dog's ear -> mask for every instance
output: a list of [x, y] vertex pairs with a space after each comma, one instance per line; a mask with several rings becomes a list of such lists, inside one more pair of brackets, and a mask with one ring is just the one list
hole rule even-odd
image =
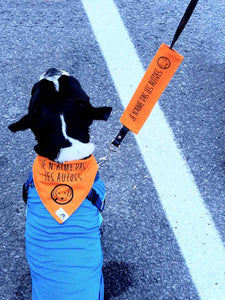
[[109, 117], [112, 110], [112, 107], [93, 107], [90, 103], [89, 101], [84, 101], [79, 99], [79, 104], [82, 109], [83, 109], [84, 113], [87, 117], [88, 118], [92, 120], [103, 120], [107, 121]]
[[31, 98], [28, 111], [29, 111], [27, 115], [23, 116], [20, 120], [8, 126], [9, 129], [13, 132], [15, 132], [25, 130], [31, 128], [31, 126], [32, 126], [35, 113], [39, 98], [39, 82], [33, 86], [31, 94]]
[[98, 108], [92, 107], [91, 112], [93, 119], [94, 120], [102, 120], [107, 121], [111, 113], [112, 109], [112, 107], [100, 107]]
[[8, 126], [9, 129], [13, 132], [22, 131], [20, 130], [25, 130], [31, 127], [32, 119], [30, 114], [27, 114], [18, 121]]

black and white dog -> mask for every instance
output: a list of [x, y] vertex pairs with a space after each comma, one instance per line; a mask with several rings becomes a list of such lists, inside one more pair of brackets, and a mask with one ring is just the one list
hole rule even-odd
[[35, 135], [38, 143], [35, 147], [35, 151], [40, 155], [61, 163], [68, 161], [84, 158], [92, 154], [94, 150], [94, 144], [90, 143], [89, 128], [94, 120], [103, 120], [107, 121], [112, 109], [111, 107], [104, 107], [96, 108], [91, 105], [89, 98], [82, 88], [79, 82], [73, 77], [64, 71], [60, 71], [54, 68], [52, 68], [40, 76], [40, 81], [33, 86], [32, 95], [30, 102], [28, 114], [24, 116], [21, 120], [9, 126], [9, 129], [14, 132], [27, 129], [31, 129]]
[[[32, 281], [32, 299], [43, 300], [47, 299], [62, 300], [72, 299], [85, 300], [99, 300], [104, 298], [104, 287], [101, 269], [102, 265], [102, 258], [99, 229], [101, 221], [101, 217], [97, 208], [86, 198], [66, 222], [58, 223], [46, 209], [39, 197], [32, 174], [28, 181], [29, 190], [28, 195], [26, 230], [26, 246], [27, 256], [31, 271]], [[104, 107], [96, 108], [92, 106], [88, 97], [77, 80], [66, 72], [51, 68], [41, 76], [39, 81], [33, 87], [28, 113], [16, 123], [10, 125], [9, 129], [13, 132], [22, 130], [31, 129], [36, 137], [37, 143], [34, 149], [43, 162], [49, 161], [49, 168], [53, 166], [52, 162], [57, 163], [56, 170], [62, 169], [66, 162], [66, 168], [73, 169], [73, 164], [69, 165], [71, 161], [79, 161], [79, 167], [82, 172], [86, 168], [85, 162], [89, 160], [94, 150], [94, 144], [90, 142], [89, 128], [94, 120], [107, 120], [111, 112], [112, 107]], [[103, 185], [97, 173], [93, 186], [100, 195], [103, 189]], [[80, 174], [77, 176], [73, 174], [66, 177], [72, 181], [81, 180]], [[63, 202], [66, 197], [61, 197], [61, 210], [65, 207]], [[54, 181], [53, 175], [47, 179]], [[63, 183], [58, 190], [63, 191]], [[74, 191], [69, 195], [76, 195]]]

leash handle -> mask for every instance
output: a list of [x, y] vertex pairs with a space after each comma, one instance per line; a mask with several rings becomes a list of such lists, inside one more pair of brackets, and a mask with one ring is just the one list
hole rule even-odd
[[170, 49], [172, 49], [177, 40], [184, 29], [190, 18], [198, 2], [198, 0], [191, 0], [180, 22], [176, 31], [170, 47]]

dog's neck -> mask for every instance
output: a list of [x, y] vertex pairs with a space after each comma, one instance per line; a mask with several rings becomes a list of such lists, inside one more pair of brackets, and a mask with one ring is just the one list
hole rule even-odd
[[93, 143], [83, 143], [68, 136], [66, 132], [66, 124], [63, 115], [60, 115], [61, 122], [62, 126], [62, 132], [66, 140], [67, 139], [71, 144], [71, 146], [69, 147], [64, 148], [60, 149], [60, 151], [57, 157], [56, 162], [63, 163], [67, 161], [70, 161], [83, 159], [90, 156], [94, 151], [95, 147]]

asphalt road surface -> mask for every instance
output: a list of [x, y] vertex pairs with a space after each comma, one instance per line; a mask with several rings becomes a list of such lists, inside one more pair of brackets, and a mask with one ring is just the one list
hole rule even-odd
[[[224, 246], [225, 238], [225, 138], [224, 131], [225, 109], [224, 95], [225, 81], [225, 6], [223, 1], [200, 0], [192, 17], [174, 48], [184, 56], [184, 60], [162, 96], [152, 118], [137, 138], [131, 132], [125, 139], [118, 153], [112, 155], [111, 160], [99, 170], [107, 188], [107, 205], [103, 214], [103, 233], [102, 244], [104, 256], [105, 299], [156, 300], [181, 300], [186, 299], [225, 300], [225, 288]], [[39, 0], [0, 0], [0, 69], [1, 121], [0, 158], [1, 178], [0, 191], [1, 199], [0, 300], [31, 300], [31, 284], [28, 265], [26, 261], [24, 233], [25, 227], [25, 206], [21, 197], [21, 186], [26, 179], [35, 157], [33, 136], [30, 131], [13, 134], [6, 127], [26, 112], [32, 86], [43, 72], [52, 66], [68, 72], [79, 80], [95, 106], [109, 105], [114, 108], [108, 123], [98, 122], [92, 125], [91, 138], [96, 145], [95, 158], [106, 156], [109, 141], [114, 138], [121, 126], [119, 119], [123, 111], [124, 99], [128, 99], [136, 87], [129, 80], [127, 86], [121, 84], [123, 76], [133, 76], [138, 83], [140, 72], [136, 74], [136, 64], [140, 62], [145, 71], [161, 43], [170, 44], [179, 21], [190, 1], [149, 0], [105, 1]], [[156, 124], [160, 108], [172, 138], [167, 145], [167, 137], [159, 139], [159, 132], [166, 132], [159, 123], [158, 130]], [[177, 161], [181, 158], [182, 171], [188, 169], [187, 177], [175, 176]], [[107, 10], [114, 2], [115, 8], [109, 23], [104, 24]], [[166, 202], [171, 190], [178, 188], [172, 202]], [[181, 198], [189, 190], [197, 190], [186, 199]], [[171, 159], [174, 170], [168, 172], [167, 166]], [[187, 203], [185, 210], [180, 209], [178, 203]], [[204, 224], [200, 220], [206, 220], [209, 231], [205, 232]], [[94, 29], [96, 20], [101, 31]], [[131, 45], [137, 51], [131, 56]], [[178, 148], [179, 157], [173, 155]], [[160, 162], [166, 167], [163, 172]], [[147, 128], [150, 136], [144, 134]], [[119, 23], [118, 15], [124, 23]], [[157, 152], [152, 152], [156, 144]], [[196, 221], [196, 225], [189, 225]], [[124, 32], [128, 34], [125, 39]]]

